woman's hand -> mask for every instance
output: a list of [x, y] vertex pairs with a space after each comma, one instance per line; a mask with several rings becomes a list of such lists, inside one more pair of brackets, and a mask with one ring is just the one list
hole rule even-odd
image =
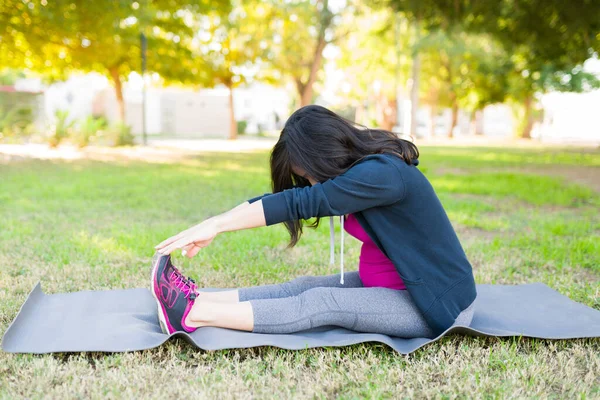
[[182, 253], [190, 258], [196, 255], [200, 249], [209, 245], [215, 237], [219, 233], [266, 226], [266, 222], [261, 199], [251, 204], [244, 203], [225, 213], [209, 219], [178, 234], [164, 241], [154, 248], [161, 254], [170, 254], [177, 249], [183, 249]]
[[216, 236], [218, 232], [216, 221], [212, 219], [209, 219], [182, 232], [164, 241], [155, 247], [158, 252], [165, 255], [170, 253], [177, 249], [183, 249], [182, 253], [189, 258], [193, 257], [199, 252], [201, 248], [208, 246]]

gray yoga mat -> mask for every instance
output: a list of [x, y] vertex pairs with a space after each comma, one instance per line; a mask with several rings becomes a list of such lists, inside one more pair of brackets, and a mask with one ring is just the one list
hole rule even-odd
[[[434, 339], [422, 338], [409, 339], [378, 334], [361, 333], [333, 326], [315, 328], [292, 334], [263, 334], [211, 327], [201, 328], [190, 334], [178, 333], [169, 336], [161, 332], [157, 317], [157, 306], [149, 290], [143, 288], [122, 290], [92, 291], [47, 295], [43, 293], [38, 282], [3, 337], [2, 347], [5, 352], [21, 353], [81, 352], [86, 351], [115, 352], [142, 350], [160, 346], [172, 336], [178, 336], [204, 350], [214, 350], [236, 348], [245, 348], [268, 345], [288, 349], [300, 349], [327, 346], [344, 346], [364, 342], [383, 342], [402, 354], [407, 354], [446, 335], [457, 333], [479, 336], [523, 336], [553, 339], [600, 337], [600, 311], [571, 300], [545, 285], [540, 283], [517, 285], [477, 285], [478, 296], [476, 300], [474, 317], [469, 327], [455, 325]], [[223, 289], [205, 289], [207, 291]]]

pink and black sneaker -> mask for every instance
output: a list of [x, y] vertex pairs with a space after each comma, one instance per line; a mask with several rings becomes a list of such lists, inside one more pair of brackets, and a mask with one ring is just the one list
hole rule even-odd
[[196, 328], [185, 325], [185, 319], [189, 313], [197, 296], [197, 286], [193, 280], [182, 275], [180, 271], [172, 265], [170, 255], [162, 255], [158, 253], [153, 257], [152, 286], [152, 292], [158, 303], [158, 316], [162, 331], [167, 334], [171, 334], [177, 331], [193, 332]]

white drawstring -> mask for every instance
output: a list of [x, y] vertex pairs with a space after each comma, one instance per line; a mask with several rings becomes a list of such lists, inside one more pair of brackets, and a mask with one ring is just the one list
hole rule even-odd
[[334, 251], [334, 242], [335, 238], [334, 229], [334, 223], [333, 216], [331, 216], [330, 219], [330, 263], [332, 266], [335, 262]]
[[[343, 286], [344, 282], [344, 219], [344, 215], [340, 216], [341, 232], [341, 243], [340, 256], [341, 262], [340, 267], [341, 271], [340, 273], [341, 275], [340, 282]], [[333, 216], [330, 216], [330, 263], [332, 266], [335, 262], [334, 249], [335, 236], [334, 231], [334, 221]]]
[[340, 254], [341, 262], [340, 266], [341, 270], [341, 278], [340, 282], [343, 286], [344, 282], [344, 216], [342, 215], [340, 216], [341, 232], [341, 245]]

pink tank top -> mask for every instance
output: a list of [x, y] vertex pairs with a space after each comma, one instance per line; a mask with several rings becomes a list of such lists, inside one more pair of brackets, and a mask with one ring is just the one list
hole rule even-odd
[[365, 287], [384, 287], [399, 290], [405, 290], [406, 287], [395, 267], [389, 258], [387, 258], [369, 237], [353, 214], [349, 214], [345, 220], [344, 225], [345, 231], [363, 243], [361, 250], [359, 261], [359, 275]]

